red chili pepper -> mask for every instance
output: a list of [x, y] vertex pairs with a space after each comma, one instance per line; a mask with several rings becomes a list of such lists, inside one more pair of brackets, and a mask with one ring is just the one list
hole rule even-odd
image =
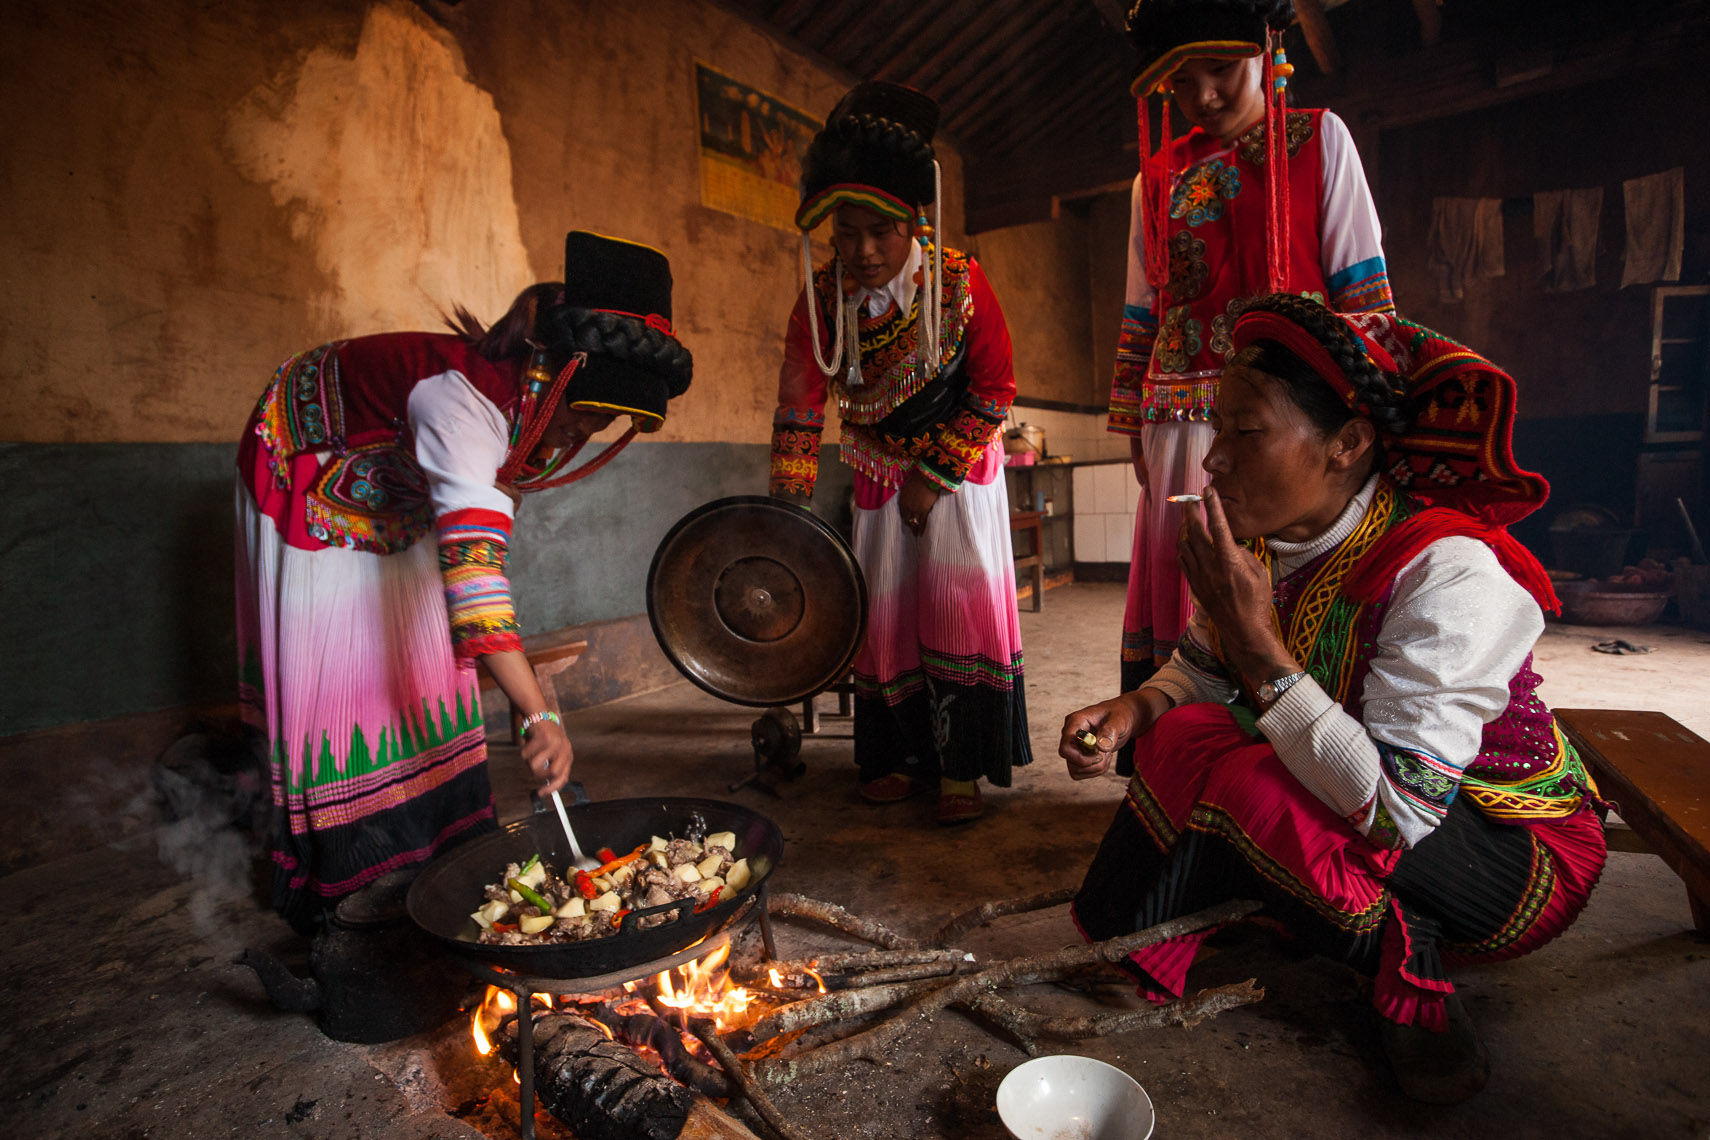
[[615, 927], [621, 926], [623, 917], [629, 913], [631, 908], [623, 908], [613, 913], [612, 924]]
[[499, 922], [495, 922], [491, 925], [493, 930], [501, 932], [512, 932], [519, 930], [519, 925]]
[[596, 850], [596, 854], [602, 863], [610, 863], [616, 859], [616, 854], [610, 847], [602, 847]]
[[703, 902], [697, 904], [694, 909], [697, 913], [712, 907], [717, 904], [720, 894], [724, 888], [721, 886], [714, 889]]
[[593, 882], [592, 878], [587, 872], [577, 871], [575, 881], [579, 894], [586, 900], [592, 900], [600, 896], [600, 892]]

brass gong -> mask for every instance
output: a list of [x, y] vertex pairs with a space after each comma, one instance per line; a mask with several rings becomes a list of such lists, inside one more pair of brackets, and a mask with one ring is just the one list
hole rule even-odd
[[817, 694], [845, 676], [861, 643], [867, 619], [866, 585], [851, 549], [833, 528], [803, 508], [761, 496], [736, 496], [707, 503], [680, 519], [659, 543], [646, 579], [648, 614], [658, 643], [677, 669], [708, 693], [736, 703], [758, 707], [786, 705]]

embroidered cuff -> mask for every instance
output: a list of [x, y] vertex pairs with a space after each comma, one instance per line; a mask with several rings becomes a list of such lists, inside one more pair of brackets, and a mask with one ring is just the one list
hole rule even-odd
[[823, 415], [787, 405], [779, 405], [774, 416], [771, 446], [769, 489], [773, 495], [795, 495], [811, 497], [815, 486], [824, 424]]
[[1144, 422], [1142, 411], [1143, 388], [1157, 334], [1157, 322], [1150, 312], [1140, 306], [1125, 306], [1121, 325], [1107, 426], [1107, 431], [1132, 436], [1139, 435]]
[[1327, 283], [1330, 294], [1330, 308], [1342, 313], [1393, 312], [1395, 307], [1388, 277], [1385, 259], [1381, 256], [1374, 256], [1333, 274]]
[[1002, 425], [1003, 413], [992, 416], [983, 409], [964, 407], [957, 410], [937, 432], [931, 443], [921, 456], [918, 469], [928, 478], [941, 487], [952, 492], [960, 488], [968, 472], [983, 454]]
[[520, 629], [516, 621], [506, 569], [511, 520], [502, 513], [478, 509], [466, 509], [447, 513], [439, 518], [439, 563], [444, 581], [454, 654], [461, 659], [522, 648]]

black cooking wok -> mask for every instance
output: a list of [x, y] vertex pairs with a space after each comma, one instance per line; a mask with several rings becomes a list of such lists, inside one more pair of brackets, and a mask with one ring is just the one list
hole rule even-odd
[[[654, 836], [685, 837], [691, 830], [736, 833], [735, 857], [748, 859], [753, 878], [741, 891], [721, 895], [718, 904], [696, 913], [691, 899], [630, 912], [616, 935], [579, 942], [534, 946], [483, 945], [475, 940], [480, 929], [470, 916], [484, 901], [484, 886], [498, 880], [508, 862], [524, 863], [537, 852], [561, 873], [570, 863], [568, 845], [556, 813], [541, 813], [459, 846], [432, 861], [412, 883], [406, 900], [411, 919], [458, 955], [540, 977], [561, 978], [589, 977], [618, 971], [681, 951], [727, 925], [782, 859], [783, 835], [774, 822], [739, 805], [706, 799], [666, 798], [613, 800], [566, 807], [569, 818], [584, 852], [606, 847], [625, 854]], [[641, 930], [637, 919], [677, 910], [676, 919]]]

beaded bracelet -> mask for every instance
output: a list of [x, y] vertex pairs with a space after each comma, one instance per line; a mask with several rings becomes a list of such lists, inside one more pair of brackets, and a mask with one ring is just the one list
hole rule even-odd
[[558, 713], [546, 710], [527, 715], [519, 724], [519, 736], [526, 740], [530, 728], [536, 724], [546, 721], [550, 721], [562, 727], [562, 721]]

